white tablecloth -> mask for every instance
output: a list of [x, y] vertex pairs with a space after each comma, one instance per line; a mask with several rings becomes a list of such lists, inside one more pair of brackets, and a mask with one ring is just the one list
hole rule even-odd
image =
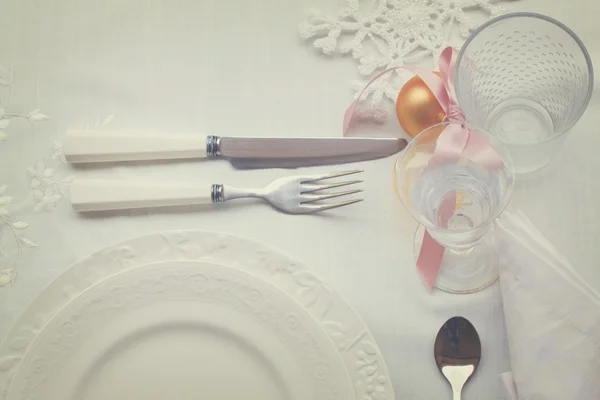
[[[91, 217], [78, 215], [72, 210], [64, 191], [71, 176], [184, 180], [260, 187], [275, 178], [295, 172], [280, 170], [234, 170], [227, 161], [195, 162], [75, 169], [61, 162], [59, 143], [66, 129], [92, 127], [185, 131], [232, 136], [340, 136], [342, 113], [353, 97], [350, 82], [358, 78], [355, 65], [349, 57], [326, 58], [298, 36], [298, 26], [312, 6], [334, 13], [343, 3], [337, 0], [192, 1], [188, 0], [25, 0], [0, 2], [0, 64], [15, 71], [11, 87], [0, 86], [0, 94], [11, 125], [1, 128], [6, 135], [0, 146], [0, 225], [0, 285], [0, 337], [42, 288], [77, 259], [116, 241], [154, 231], [190, 228], [228, 232], [272, 245], [310, 266], [348, 299], [369, 324], [386, 358], [398, 399], [432, 399], [449, 397], [447, 385], [433, 361], [433, 341], [442, 322], [457, 314], [469, 318], [480, 332], [484, 354], [477, 376], [465, 390], [466, 399], [497, 399], [500, 394], [498, 374], [510, 370], [498, 284], [477, 294], [463, 296], [426, 292], [413, 265], [413, 237], [416, 224], [392, 192], [392, 169], [395, 157], [352, 165], [309, 168], [302, 172], [364, 168], [365, 202], [324, 215], [288, 216], [255, 201], [223, 205], [210, 212], [187, 211], [129, 212]], [[539, 177], [519, 181], [510, 209], [521, 208], [553, 244], [575, 265], [579, 273], [594, 287], [600, 290], [600, 208], [600, 158], [596, 154], [600, 146], [600, 102], [596, 94], [587, 112], [570, 135], [563, 155]], [[600, 3], [584, 0], [521, 0], [502, 3], [509, 11], [534, 11], [550, 15], [571, 26], [587, 45], [595, 65], [600, 65], [600, 43], [597, 38]], [[35, 111], [31, 122], [14, 115]], [[0, 83], [11, 74], [1, 69]]]

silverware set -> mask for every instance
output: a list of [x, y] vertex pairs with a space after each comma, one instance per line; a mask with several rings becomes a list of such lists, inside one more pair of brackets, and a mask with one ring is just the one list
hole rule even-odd
[[[349, 163], [386, 157], [404, 149], [408, 143], [405, 139], [393, 138], [241, 138], [191, 135], [174, 135], [94, 130], [90, 131], [69, 131], [64, 142], [65, 159], [74, 164], [185, 159], [227, 158], [235, 165], [243, 165], [255, 168], [266, 167], [293, 167]], [[308, 214], [350, 205], [364, 200], [353, 195], [360, 193], [362, 189], [356, 188], [343, 191], [331, 190], [341, 187], [360, 184], [362, 180], [333, 181], [329, 180], [363, 172], [358, 170], [320, 174], [289, 176], [278, 179], [261, 189], [243, 189], [221, 184], [183, 183], [140, 181], [130, 182], [126, 181], [76, 178], [71, 186], [71, 201], [75, 211], [82, 212], [193, 205], [216, 203], [242, 198], [261, 198], [280, 211], [292, 214]], [[336, 202], [331, 199], [347, 196], [345, 200]]]

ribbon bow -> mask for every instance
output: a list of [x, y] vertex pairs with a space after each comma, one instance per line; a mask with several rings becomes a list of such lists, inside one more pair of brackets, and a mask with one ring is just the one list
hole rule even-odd
[[[449, 125], [442, 131], [437, 139], [435, 149], [428, 165], [456, 163], [462, 155], [468, 155], [471, 160], [492, 169], [504, 166], [501, 159], [491, 147], [483, 135], [467, 127], [466, 119], [458, 103], [455, 92], [453, 78], [458, 51], [451, 47], [446, 47], [441, 54], [439, 62], [440, 77], [428, 70], [419, 67], [407, 66], [390, 68], [379, 73], [370, 80], [344, 114], [343, 127], [343, 134], [346, 135], [352, 124], [352, 119], [361, 98], [367, 88], [376, 80], [382, 76], [396, 69], [405, 69], [413, 72], [418, 75], [432, 92], [446, 114], [448, 120], [461, 123], [458, 125]], [[440, 268], [445, 248], [435, 240], [426, 229], [417, 262], [417, 268], [428, 290], [432, 291]], [[441, 217], [442, 227], [446, 227], [448, 221], [454, 212], [456, 204], [456, 193], [445, 197], [438, 211]]]

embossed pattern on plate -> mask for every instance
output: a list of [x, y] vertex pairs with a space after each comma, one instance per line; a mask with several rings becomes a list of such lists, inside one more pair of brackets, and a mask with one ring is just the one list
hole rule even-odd
[[19, 400], [48, 399], [97, 399], [164, 398], [193, 399], [200, 393], [206, 398], [235, 399], [242, 397], [279, 400], [284, 399], [346, 400], [355, 397], [345, 367], [333, 344], [314, 318], [301, 306], [282, 291], [249, 274], [230, 267], [191, 261], [170, 261], [138, 267], [112, 276], [89, 288], [69, 303], [50, 320], [31, 345], [17, 370], [8, 394], [8, 399]]
[[306, 308], [321, 324], [335, 344], [345, 363], [354, 386], [357, 399], [382, 400], [394, 400], [394, 394], [384, 360], [372, 335], [357, 313], [334, 291], [306, 267], [269, 246], [250, 240], [226, 234], [193, 230], [183, 230], [158, 233], [135, 237], [109, 246], [80, 260], [58, 277], [43, 291], [17, 320], [0, 346], [0, 399], [4, 399], [11, 377], [29, 345], [50, 318], [71, 299], [98, 281], [123, 270], [154, 262], [174, 260], [196, 260], [231, 266], [249, 272], [282, 289]]

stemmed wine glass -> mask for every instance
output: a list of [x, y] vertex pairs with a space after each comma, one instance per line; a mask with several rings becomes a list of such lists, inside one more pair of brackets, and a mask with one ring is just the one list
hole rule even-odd
[[[493, 224], [508, 204], [514, 185], [514, 172], [512, 162], [507, 152], [499, 142], [484, 132], [470, 128], [459, 122], [442, 122], [423, 131], [413, 139], [395, 165], [395, 186], [397, 194], [411, 215], [420, 223], [415, 236], [415, 250], [418, 255], [421, 251], [425, 230], [444, 249], [440, 268], [435, 285], [439, 289], [454, 293], [470, 293], [483, 289], [498, 280], [497, 260], [494, 243]], [[471, 135], [478, 135], [490, 146], [461, 153], [457, 160], [444, 158], [431, 162], [439, 135], [447, 128], [469, 130]], [[491, 151], [500, 162], [494, 168], [483, 161], [485, 153]]]

